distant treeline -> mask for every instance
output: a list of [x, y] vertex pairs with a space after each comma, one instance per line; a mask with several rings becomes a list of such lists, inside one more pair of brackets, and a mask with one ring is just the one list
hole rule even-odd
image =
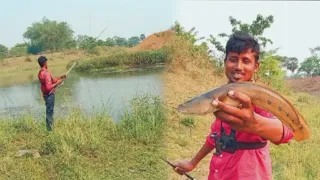
[[29, 54], [37, 54], [43, 52], [55, 52], [67, 49], [76, 48], [87, 50], [91, 50], [98, 46], [110, 46], [131, 47], [136, 45], [140, 43], [146, 36], [142, 34], [128, 38], [121, 37], [115, 36], [104, 39], [105, 40], [86, 35], [82, 35], [74, 36], [74, 32], [71, 28], [69, 24], [65, 22], [59, 22], [50, 20], [44, 17], [40, 22], [36, 22], [27, 28], [23, 35], [24, 39], [26, 40], [25, 43], [19, 43], [10, 49], [4, 45], [0, 44], [0, 57], [5, 58], [7, 57], [22, 56]]
[[[313, 76], [320, 75], [320, 45], [309, 49], [311, 54], [299, 63], [298, 58], [278, 54], [278, 48], [268, 51], [266, 50], [269, 44], [273, 44], [273, 40], [264, 36], [264, 30], [271, 28], [275, 18], [272, 15], [268, 16], [263, 16], [259, 13], [251, 23], [245, 23], [231, 16], [229, 18], [229, 22], [232, 27], [229, 32], [224, 32], [214, 35], [210, 34], [209, 37], [197, 37], [198, 32], [195, 27], [187, 30], [177, 22], [170, 28], [176, 32], [176, 35], [181, 36], [193, 44], [201, 40], [201, 46], [197, 47], [198, 48], [206, 50], [209, 56], [212, 56], [218, 67], [223, 67], [223, 58], [225, 51], [224, 42], [232, 34], [238, 31], [247, 32], [259, 40], [259, 43], [262, 49], [261, 56], [261, 63], [264, 64], [265, 71], [259, 71], [267, 73], [268, 78], [286, 73], [277, 69], [284, 68], [292, 72], [292, 76]], [[46, 52], [55, 52], [73, 48], [82, 49], [88, 52], [95, 52], [96, 46], [108, 46], [131, 47], [136, 45], [146, 38], [144, 34], [137, 35], [129, 38], [125, 38], [116, 36], [107, 38], [103, 40], [98, 38], [85, 35], [74, 36], [74, 32], [68, 23], [64, 22], [59, 22], [50, 20], [44, 17], [41, 21], [31, 24], [26, 30], [23, 35], [26, 43], [19, 43], [10, 49], [5, 46], [0, 44], [0, 59], [16, 56], [21, 56], [29, 54], [36, 54]], [[209, 45], [214, 46], [214, 48], [209, 48]]]

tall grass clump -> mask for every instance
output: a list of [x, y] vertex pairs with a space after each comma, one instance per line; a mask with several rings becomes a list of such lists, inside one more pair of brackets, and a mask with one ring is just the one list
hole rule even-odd
[[[63, 119], [56, 119], [54, 131], [50, 132], [46, 131], [45, 126], [45, 120], [41, 121], [37, 121], [31, 116], [24, 116], [19, 119], [14, 120], [10, 120], [1, 119], [0, 124], [0, 173], [0, 179], [108, 179], [166, 179], [165, 164], [158, 159], [164, 154], [162, 142], [160, 141], [165, 121], [165, 115], [162, 107], [162, 103], [158, 97], [147, 95], [143, 95], [135, 97], [131, 102], [131, 110], [127, 110], [119, 122], [112, 121], [107, 113], [101, 112], [97, 112], [93, 114], [84, 114], [81, 109], [74, 109], [68, 116]], [[40, 157], [34, 157], [29, 154], [18, 156], [19, 150], [35, 150], [40, 153]]]
[[[133, 52], [124, 52], [106, 56], [102, 57], [93, 58], [90, 60], [85, 61], [81, 63], [81, 62], [75, 67], [75, 71], [82, 72], [87, 72], [97, 70], [106, 69], [114, 67], [126, 67], [147, 66], [160, 64], [165, 62], [167, 58], [167, 53], [164, 49], [160, 49], [158, 50], [141, 51]], [[71, 64], [67, 65], [71, 67]]]
[[139, 96], [133, 99], [131, 103], [130, 109], [127, 109], [119, 124], [118, 123], [120, 134], [127, 138], [136, 140], [146, 144], [154, 142], [160, 140], [162, 135], [163, 128], [165, 121], [165, 114], [163, 105], [159, 97], [146, 94], [146, 95]]
[[168, 60], [166, 64], [169, 73], [180, 75], [185, 75], [190, 77], [194, 79], [198, 79], [198, 78], [202, 79], [202, 82], [208, 81], [212, 81], [217, 82], [215, 81], [223, 78], [222, 74], [217, 70], [214, 59], [208, 55], [207, 48], [204, 44], [198, 45], [192, 44], [192, 42], [185, 40], [185, 38], [178, 36], [173, 36], [164, 48], [168, 51]]
[[164, 48], [166, 49], [169, 55], [168, 58], [169, 59], [167, 65], [172, 69], [178, 69], [176, 68], [182, 69], [188, 71], [192, 71], [198, 69], [207, 69], [214, 70], [214, 64], [212, 61], [211, 57], [208, 56], [207, 49], [205, 46], [199, 45], [195, 45], [190, 42], [179, 36], [173, 36]]
[[281, 69], [280, 61], [274, 58], [276, 57], [273, 56], [268, 54], [267, 53], [263, 59], [262, 58], [260, 63], [260, 67], [258, 71], [258, 76], [257, 80], [281, 93], [287, 94], [291, 92], [287, 86], [286, 87], [284, 78], [285, 74], [285, 71]]

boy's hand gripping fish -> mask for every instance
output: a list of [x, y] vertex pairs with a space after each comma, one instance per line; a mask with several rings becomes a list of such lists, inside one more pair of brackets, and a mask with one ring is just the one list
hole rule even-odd
[[288, 126], [294, 133], [294, 140], [299, 141], [305, 140], [310, 138], [310, 130], [305, 120], [299, 112], [287, 99], [282, 96], [277, 92], [265, 86], [260, 85], [250, 82], [238, 82], [236, 83], [231, 83], [224, 85], [220, 86], [202, 94], [195, 97], [179, 105], [177, 109], [181, 113], [185, 114], [204, 115], [214, 112], [218, 110], [212, 105], [212, 101], [217, 98], [220, 101], [226, 104], [231, 106], [238, 107], [241, 102], [237, 100], [231, 98], [226, 94], [231, 90], [237, 91], [248, 95], [251, 99], [251, 103], [270, 112], [280, 120], [284, 124]]

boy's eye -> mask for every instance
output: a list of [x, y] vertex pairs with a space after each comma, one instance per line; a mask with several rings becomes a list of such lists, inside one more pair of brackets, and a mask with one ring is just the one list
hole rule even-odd
[[247, 59], [245, 59], [242, 61], [246, 64], [250, 63], [251, 62]]
[[236, 62], [236, 58], [230, 58], [229, 60], [232, 62]]

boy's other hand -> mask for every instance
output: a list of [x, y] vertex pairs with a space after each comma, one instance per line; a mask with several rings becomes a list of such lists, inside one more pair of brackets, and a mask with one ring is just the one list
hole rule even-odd
[[191, 161], [187, 160], [183, 160], [179, 161], [180, 162], [174, 164], [176, 167], [175, 166], [174, 171], [181, 175], [183, 175], [183, 173], [191, 171], [195, 168], [195, 164], [194, 166]]

